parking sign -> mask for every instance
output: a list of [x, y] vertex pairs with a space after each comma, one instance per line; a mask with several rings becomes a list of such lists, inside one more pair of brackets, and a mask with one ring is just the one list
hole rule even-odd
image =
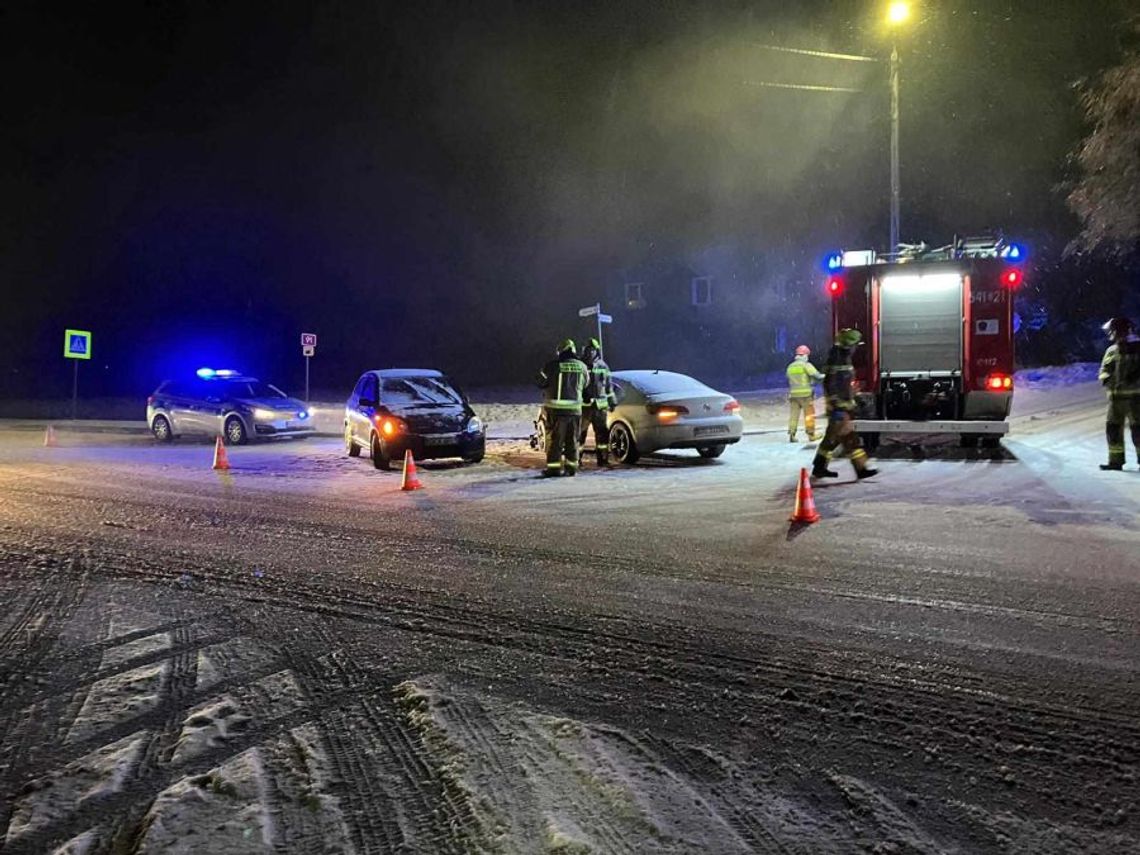
[[65, 358], [91, 360], [92, 335], [90, 331], [67, 329], [65, 333], [65, 341], [64, 354]]
[[317, 344], [317, 335], [310, 333], [301, 333], [301, 345], [304, 347], [315, 347]]

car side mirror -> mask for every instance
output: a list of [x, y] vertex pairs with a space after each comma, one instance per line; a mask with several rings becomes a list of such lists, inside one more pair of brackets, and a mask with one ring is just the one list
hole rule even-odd
[[377, 406], [377, 403], [374, 399], [363, 397], [359, 399], [359, 406], [364, 407], [373, 408]]

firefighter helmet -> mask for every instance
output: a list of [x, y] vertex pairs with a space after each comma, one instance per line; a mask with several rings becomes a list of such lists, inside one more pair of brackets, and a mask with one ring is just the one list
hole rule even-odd
[[1102, 328], [1112, 340], [1124, 340], [1132, 333], [1134, 326], [1130, 319], [1123, 317], [1114, 317], [1105, 323]]
[[838, 331], [835, 338], [835, 343], [842, 347], [854, 347], [861, 343], [863, 339], [862, 333], [859, 330], [850, 328], [845, 328]]
[[795, 348], [795, 356], [803, 356], [805, 357], [810, 356], [810, 348], [805, 345], [801, 345]]
[[601, 345], [600, 341], [596, 338], [590, 338], [587, 343], [587, 346], [592, 347], [597, 350], [601, 351]]
[[575, 355], [576, 351], [576, 347], [575, 342], [571, 339], [565, 339], [560, 344], [558, 348], [559, 353], [569, 352]]

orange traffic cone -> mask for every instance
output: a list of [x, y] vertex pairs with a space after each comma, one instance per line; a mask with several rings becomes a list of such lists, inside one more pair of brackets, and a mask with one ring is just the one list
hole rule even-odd
[[212, 468], [215, 470], [229, 470], [230, 466], [227, 456], [222, 437], [217, 435]]
[[816, 509], [808, 474], [807, 468], [802, 468], [796, 493], [794, 510], [790, 518], [790, 522], [808, 524], [818, 522], [821, 518]]
[[422, 489], [423, 485], [418, 478], [414, 459], [411, 450], [407, 449], [405, 453], [403, 475], [402, 481], [400, 489], [403, 491], [411, 491]]
[[44, 441], [44, 447], [57, 447], [57, 441], [56, 432], [54, 426], [50, 425], [46, 429]]

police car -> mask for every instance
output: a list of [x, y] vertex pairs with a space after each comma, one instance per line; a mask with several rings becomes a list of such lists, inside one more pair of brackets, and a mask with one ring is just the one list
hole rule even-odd
[[229, 445], [243, 444], [251, 439], [284, 436], [306, 437], [315, 433], [311, 411], [305, 403], [288, 395], [273, 385], [230, 369], [216, 370], [202, 367], [195, 376], [164, 381], [147, 400], [147, 423], [156, 440], [166, 443], [183, 434], [221, 435]]

